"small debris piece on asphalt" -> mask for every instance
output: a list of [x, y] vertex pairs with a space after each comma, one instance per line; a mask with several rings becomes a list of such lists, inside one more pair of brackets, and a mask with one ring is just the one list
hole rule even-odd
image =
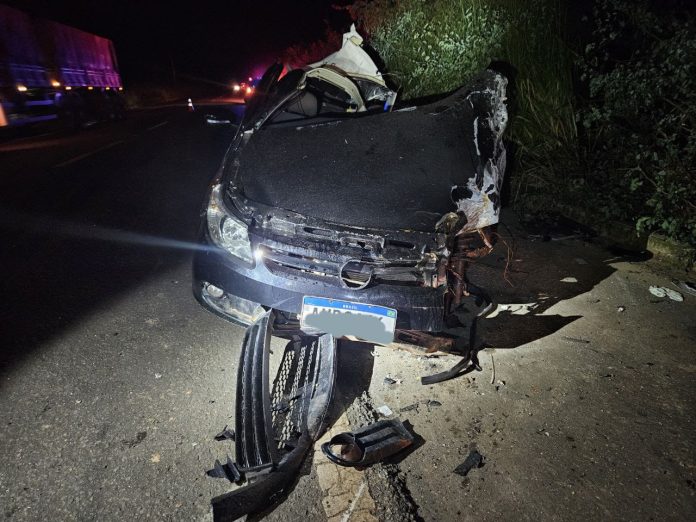
[[388, 376], [386, 376], [383, 381], [385, 385], [391, 385], [398, 384], [401, 382]]
[[207, 475], [213, 478], [222, 478], [234, 483], [239, 483], [242, 479], [241, 474], [235, 463], [227, 455], [227, 460], [225, 464], [221, 464], [219, 460], [215, 460], [214, 468], [205, 472]]
[[682, 290], [689, 294], [696, 296], [696, 284], [690, 281], [686, 281], [672, 280], [673, 284]]
[[588, 344], [591, 342], [588, 340], [566, 336], [562, 336], [562, 339], [571, 342], [579, 343], [584, 344]]
[[682, 302], [684, 299], [682, 295], [678, 292], [674, 290], [665, 287], [651, 286], [650, 285], [649, 290], [651, 294], [659, 298], [668, 297], [672, 300], [679, 302]]
[[464, 461], [454, 469], [454, 473], [456, 473], [464, 477], [468, 474], [471, 469], [483, 467], [485, 463], [484, 458], [477, 450], [472, 450]]
[[155, 373], [155, 375], [154, 373], [155, 379], [160, 379], [162, 376], [163, 375], [159, 373]]
[[666, 293], [665, 294], [663, 287], [651, 286], [649, 288], [650, 293], [655, 296], [660, 298], [665, 297]]
[[559, 281], [566, 283], [576, 283], [578, 282], [577, 278], [569, 276], [562, 279]]
[[393, 412], [388, 406], [384, 405], [381, 406], [377, 408], [377, 412], [381, 415], [385, 417], [392, 416]]
[[147, 432], [145, 431], [141, 431], [143, 432], [138, 432], [135, 438], [134, 439], [126, 440], [122, 440], [122, 443], [127, 446], [132, 448], [136, 446], [142, 442], [146, 437], [147, 436]]
[[672, 300], [679, 302], [683, 302], [684, 299], [682, 294], [674, 290], [667, 288], [663, 288], [667, 296], [668, 297]]
[[575, 258], [575, 262], [580, 265], [586, 265], [588, 264], [586, 260], [583, 259], [578, 257], [579, 258]]
[[414, 403], [401, 408], [400, 409], [399, 411], [401, 412], [414, 411], [412, 410], [418, 411], [419, 405], [418, 403]]
[[235, 435], [234, 430], [230, 428], [226, 425], [222, 431], [216, 435], [215, 434], [214, 440], [218, 441], [227, 440], [233, 440], [235, 439]]
[[429, 412], [432, 409], [442, 406], [442, 403], [436, 400], [429, 400], [426, 402], [426, 406]]
[[625, 306], [618, 306], [617, 308], [617, 312], [624, 312], [626, 310]]

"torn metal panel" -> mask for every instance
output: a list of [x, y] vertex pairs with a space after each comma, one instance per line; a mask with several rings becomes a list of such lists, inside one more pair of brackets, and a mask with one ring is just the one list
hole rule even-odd
[[343, 34], [342, 46], [340, 50], [335, 52], [318, 62], [309, 65], [310, 68], [332, 66], [337, 68], [352, 77], [363, 78], [384, 86], [385, 84], [381, 74], [371, 57], [362, 49], [363, 37], [357, 32], [354, 24], [352, 24], [349, 31]]
[[503, 142], [503, 134], [507, 125], [508, 117], [506, 103], [506, 93], [507, 79], [499, 74], [494, 73], [481, 90], [473, 90], [467, 97], [475, 112], [480, 112], [481, 116], [476, 116], [472, 122], [474, 150], [478, 159], [476, 175], [470, 178], [465, 185], [456, 185], [452, 187], [452, 199], [457, 207], [457, 211], [466, 215], [466, 223], [460, 232], [470, 232], [496, 224], [499, 218], [500, 206], [500, 192], [506, 165], [506, 153]]

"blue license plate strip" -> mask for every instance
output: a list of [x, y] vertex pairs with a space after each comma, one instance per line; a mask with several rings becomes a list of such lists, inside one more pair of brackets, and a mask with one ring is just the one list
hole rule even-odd
[[396, 325], [397, 311], [391, 308], [375, 305], [311, 296], [304, 296], [302, 304], [301, 323], [302, 328], [314, 328], [338, 336], [351, 335], [364, 340], [381, 344], [387, 344], [393, 340]]

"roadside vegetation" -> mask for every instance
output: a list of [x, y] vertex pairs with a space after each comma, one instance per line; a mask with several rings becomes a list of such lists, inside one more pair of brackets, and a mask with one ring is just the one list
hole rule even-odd
[[514, 159], [509, 197], [512, 204], [525, 211], [574, 208], [595, 224], [609, 224], [617, 220], [633, 224], [640, 231], [659, 231], [672, 238], [696, 244], [696, 129], [696, 32], [693, 20], [680, 14], [680, 0], [672, 0], [668, 8], [648, 0], [587, 0], [575, 3], [561, 0], [358, 0], [345, 8], [383, 60], [389, 80], [400, 87], [402, 98], [412, 98], [453, 90], [492, 61], [506, 61], [517, 70], [515, 102], [509, 133]]

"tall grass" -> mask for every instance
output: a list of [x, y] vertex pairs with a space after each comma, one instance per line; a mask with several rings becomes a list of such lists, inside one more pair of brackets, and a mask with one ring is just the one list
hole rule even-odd
[[372, 33], [372, 43], [388, 66], [390, 73], [401, 88], [403, 97], [408, 98], [433, 94], [450, 90], [462, 84], [466, 79], [486, 66], [500, 51], [505, 31], [505, 22], [497, 9], [490, 9], [478, 2], [472, 1], [430, 0], [402, 0], [398, 5], [393, 16], [384, 20]]
[[573, 57], [566, 43], [565, 33], [566, 23], [564, 6], [560, 0], [499, 0], [494, 2], [502, 8], [512, 22], [508, 25], [502, 45], [503, 49], [502, 59], [513, 65], [517, 70], [516, 114], [511, 118], [510, 137], [517, 145], [515, 171], [512, 181], [513, 203], [520, 207], [535, 209], [546, 205], [550, 197], [561, 201], [571, 185], [581, 182], [577, 128], [574, 115], [572, 74]]
[[509, 136], [516, 144], [515, 175], [512, 180], [513, 201], [519, 205], [533, 205], [535, 201], [548, 198], [549, 193], [560, 193], [562, 186], [575, 182], [573, 173], [577, 172], [577, 136], [573, 110], [572, 57], [564, 42], [565, 18], [561, 0], [374, 0], [358, 2], [348, 9], [369, 34], [371, 42], [385, 62], [388, 71], [401, 88], [403, 97], [409, 98], [453, 90], [494, 60], [507, 61], [518, 71], [516, 105], [511, 117]]

